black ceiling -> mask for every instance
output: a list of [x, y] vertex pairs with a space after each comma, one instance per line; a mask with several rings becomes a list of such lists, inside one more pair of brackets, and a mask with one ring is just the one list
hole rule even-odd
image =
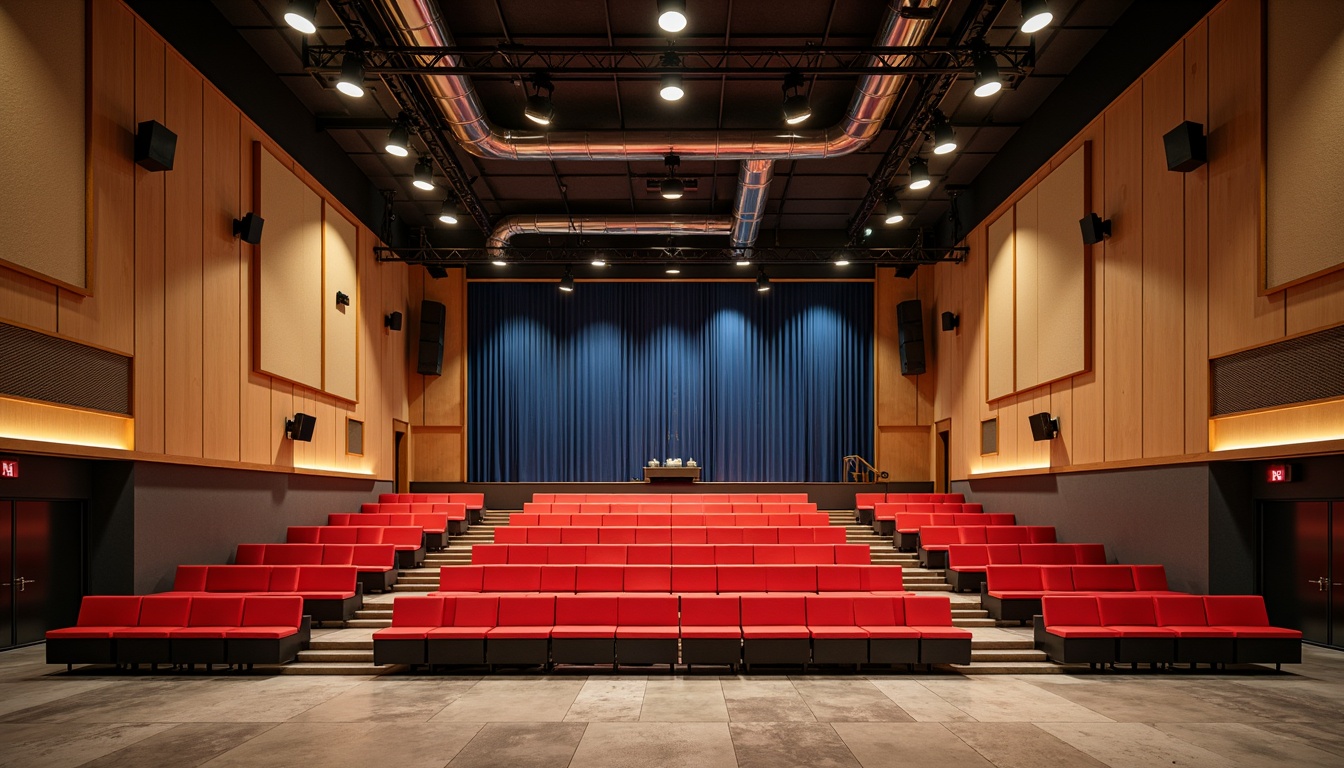
[[[878, 227], [870, 245], [903, 244], [923, 229], [950, 245], [948, 186], [960, 191], [960, 232], [998, 203], [1208, 10], [1214, 0], [1049, 0], [1056, 22], [1034, 36], [1037, 56], [1030, 76], [987, 100], [972, 95], [969, 74], [956, 79], [939, 105], [956, 127], [961, 147], [953, 156], [929, 156], [934, 186], [902, 194], [907, 220], [893, 228]], [[393, 119], [401, 109], [384, 84], [370, 77], [367, 97], [353, 100], [337, 92], [332, 75], [303, 70], [302, 36], [281, 21], [287, 0], [212, 0], [214, 10], [170, 0], [128, 1], [231, 98], [377, 231], [384, 232], [380, 192], [391, 192], [402, 244], [415, 236], [405, 228], [427, 227], [437, 244], [479, 246], [484, 235], [467, 217], [454, 229], [433, 224], [445, 191], [421, 192], [410, 185], [414, 158], [395, 158], [382, 150], [387, 129], [315, 128], [335, 118]], [[730, 213], [739, 163], [683, 159], [679, 175], [697, 179], [700, 189], [679, 201], [666, 201], [646, 189], [647, 179], [666, 173], [660, 162], [488, 160], [471, 156], [448, 137], [447, 142], [490, 218], [523, 213], [694, 213], [724, 215]], [[688, 79], [686, 98], [672, 104], [658, 99], [656, 82], [643, 76], [573, 78], [554, 72], [555, 130], [659, 130], [772, 129], [781, 127], [779, 77], [717, 75]], [[425, 0], [438, 3], [458, 46], [595, 46], [666, 45], [668, 39], [655, 23], [655, 0]], [[843, 244], [886, 154], [916, 115], [912, 97], [896, 106], [875, 142], [851, 156], [776, 162], [760, 245]], [[870, 46], [887, 4], [878, 0], [687, 0], [689, 25], [676, 42], [717, 46], [792, 45]], [[1023, 45], [1018, 0], [948, 0], [931, 44], [944, 45], [983, 6], [1002, 7], [985, 36], [990, 46]], [[524, 86], [511, 74], [479, 74], [472, 79], [490, 119], [502, 128], [523, 127]], [[837, 123], [854, 90], [857, 75], [809, 76], [808, 87], [814, 112], [806, 127], [818, 128]], [[327, 2], [321, 2], [313, 44], [341, 45], [350, 37]], [[906, 167], [902, 162], [891, 184], [904, 184]]]

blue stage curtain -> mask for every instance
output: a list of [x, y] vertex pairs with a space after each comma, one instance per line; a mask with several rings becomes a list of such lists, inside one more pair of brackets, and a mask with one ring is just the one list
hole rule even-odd
[[727, 482], [818, 482], [842, 480], [842, 457], [849, 454], [873, 455], [873, 304], [871, 283], [777, 283], [763, 296], [749, 283], [581, 283], [572, 295], [558, 291], [553, 283], [482, 283], [471, 283], [468, 293], [469, 365], [468, 463], [470, 480], [477, 482], [603, 482], [642, 479], [642, 468], [650, 458], [694, 458], [703, 468], [701, 480]]

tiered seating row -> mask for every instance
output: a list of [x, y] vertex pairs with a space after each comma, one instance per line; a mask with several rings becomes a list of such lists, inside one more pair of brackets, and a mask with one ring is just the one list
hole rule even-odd
[[1301, 663], [1301, 634], [1298, 630], [1270, 627], [1262, 596], [1205, 596], [1183, 595], [1136, 596], [1124, 595], [1072, 596], [1048, 595], [1042, 600], [1043, 620], [1036, 622], [1035, 634], [1036, 646], [1057, 661], [1068, 663], [1110, 664], [1119, 662], [1160, 664], [1169, 663], [1211, 664], [1248, 663]]
[[1010, 525], [981, 525], [925, 526], [920, 529], [918, 553], [921, 566], [936, 569], [947, 568], [947, 548], [953, 544], [1031, 544], [1056, 542], [1056, 532], [1054, 526], [1020, 526]]
[[540, 593], [639, 592], [733, 594], [767, 592], [815, 593], [868, 593], [891, 594], [904, 592], [901, 569], [878, 565], [827, 564], [818, 565], [493, 565], [445, 566], [441, 568], [439, 593]]
[[396, 549], [390, 544], [238, 544], [234, 563], [241, 565], [339, 565], [354, 566], [357, 570], [360, 585], [364, 593], [389, 590], [396, 582], [398, 573], [396, 566]]
[[303, 599], [297, 596], [188, 595], [170, 593], [144, 596], [84, 596], [76, 626], [46, 632], [46, 663], [72, 664], [188, 664], [236, 664], [243, 665], [284, 663], [293, 659], [309, 639], [309, 625], [303, 617]]
[[546, 503], [530, 502], [524, 504], [522, 514], [668, 514], [675, 515], [698, 514], [794, 514], [817, 513], [816, 504], [809, 502], [738, 502], [682, 503], [632, 502], [562, 502]]
[[996, 620], [1014, 620], [1024, 622], [1041, 613], [1041, 601], [1044, 596], [1065, 593], [1086, 594], [1123, 592], [1153, 594], [1181, 594], [1169, 591], [1164, 565], [988, 565], [986, 569], [986, 580], [982, 588], [981, 605]]
[[467, 511], [470, 522], [475, 523], [480, 521], [484, 506], [484, 494], [480, 493], [415, 494], [384, 493], [379, 495], [379, 503], [456, 504], [463, 504]]
[[978, 592], [985, 579], [985, 568], [989, 565], [1025, 564], [1030, 565], [1102, 565], [1107, 563], [1103, 544], [1042, 543], [1038, 544], [952, 544], [948, 546], [948, 567], [945, 573], [945, 580], [958, 592], [965, 591]]
[[467, 595], [399, 598], [394, 605], [393, 626], [374, 633], [375, 664], [447, 665], [662, 664], [725, 664], [733, 666], [759, 664], [860, 664], [969, 663], [971, 633], [951, 626], [950, 604], [947, 598], [801, 595], [618, 595]]
[[719, 545], [697, 544], [477, 544], [472, 547], [472, 564], [557, 564], [564, 565], [587, 564], [675, 565], [758, 564], [868, 564], [872, 561], [870, 547], [862, 544], [731, 544]]
[[458, 534], [465, 533], [468, 526], [468, 513], [466, 505], [462, 503], [366, 503], [361, 505], [360, 514], [380, 514], [445, 515], [448, 522], [447, 528], [449, 533]]
[[419, 527], [423, 530], [425, 545], [430, 549], [441, 549], [447, 546], [449, 519], [446, 513], [375, 513], [364, 512], [356, 514], [336, 513], [328, 514], [328, 526], [395, 527]]
[[495, 543], [582, 544], [632, 544], [651, 543], [697, 544], [838, 544], [846, 541], [845, 529], [834, 526], [802, 526], [780, 527], [754, 526], [699, 526], [677, 527], [653, 526], [524, 526], [515, 528], [511, 526], [494, 529]]
[[[964, 523], [954, 521], [945, 516], [952, 515], [984, 515], [983, 506], [978, 503], [883, 503], [875, 504], [871, 526], [875, 535], [889, 536], [902, 531], [898, 518], [906, 521], [906, 529], [911, 528], [910, 523], [918, 521], [915, 527], [917, 532], [918, 525], [939, 524], [945, 525], [964, 524], [978, 525], [997, 524], [1015, 524], [1015, 518], [1000, 522], [993, 522], [1004, 518], [1000, 517], [988, 520], [973, 518]], [[901, 515], [941, 515], [937, 523], [920, 517], [908, 517], [900, 518]], [[898, 547], [905, 548], [908, 541], [897, 536]]]
[[349, 621], [363, 605], [363, 595], [356, 568], [352, 566], [318, 565], [297, 566], [291, 565], [179, 565], [176, 572], [172, 591], [176, 593], [206, 594], [212, 593], [297, 595], [303, 599], [303, 611], [315, 621]]
[[876, 493], [858, 493], [855, 502], [856, 518], [859, 523], [865, 525], [872, 524], [875, 505], [883, 503], [927, 503], [938, 504], [953, 503], [960, 504], [965, 502], [964, 495], [959, 493], [892, 493], [888, 494]]
[[416, 568], [423, 562], [426, 550], [423, 529], [411, 526], [290, 526], [287, 530], [287, 543], [329, 544], [392, 544], [396, 551], [398, 568]]
[[721, 514], [679, 513], [666, 514], [656, 513], [634, 514], [617, 513], [595, 514], [517, 513], [510, 515], [509, 526], [514, 527], [547, 526], [648, 526], [674, 527], [719, 526], [830, 526], [830, 520], [828, 514], [815, 512], [771, 514], [745, 513]]
[[650, 503], [673, 504], [718, 503], [809, 503], [807, 493], [743, 494], [720, 493], [714, 494], [619, 494], [539, 493], [533, 495], [533, 503]]

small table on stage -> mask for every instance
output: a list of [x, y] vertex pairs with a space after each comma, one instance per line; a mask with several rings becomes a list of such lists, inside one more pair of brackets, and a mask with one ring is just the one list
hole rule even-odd
[[644, 466], [644, 482], [680, 481], [699, 482], [702, 468], [698, 466], [692, 467], [687, 466], [679, 467], [652, 467]]

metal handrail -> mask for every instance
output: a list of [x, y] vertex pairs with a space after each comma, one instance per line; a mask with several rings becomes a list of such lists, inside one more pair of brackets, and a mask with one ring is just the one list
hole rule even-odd
[[889, 476], [887, 472], [878, 470], [874, 465], [859, 455], [848, 455], [843, 458], [842, 471], [842, 477], [849, 477], [849, 482], [864, 483], [873, 483], [879, 479], [886, 480]]

